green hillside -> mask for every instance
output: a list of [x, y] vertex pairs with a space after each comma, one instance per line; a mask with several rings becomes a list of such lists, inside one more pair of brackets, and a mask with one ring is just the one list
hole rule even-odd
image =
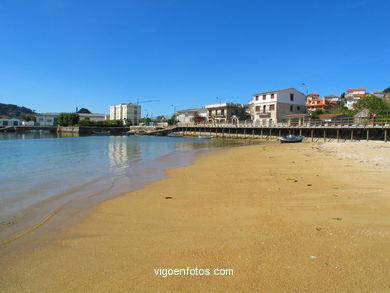
[[7, 116], [13, 118], [19, 118], [21, 115], [26, 114], [35, 114], [33, 110], [30, 109], [25, 107], [21, 107], [16, 105], [10, 104], [6, 104], [0, 103], [0, 116]]

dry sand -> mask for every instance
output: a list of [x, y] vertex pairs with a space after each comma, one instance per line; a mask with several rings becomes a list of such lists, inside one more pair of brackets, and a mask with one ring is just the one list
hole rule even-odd
[[[54, 243], [44, 245], [1, 266], [0, 292], [390, 292], [390, 207], [389, 166], [390, 150], [387, 145], [361, 143], [341, 144], [305, 144], [275, 144], [238, 147], [200, 156], [192, 165], [168, 171], [168, 178], [154, 183], [142, 189], [107, 201], [99, 205], [83, 220], [70, 228]], [[234, 270], [234, 276], [171, 276], [164, 278], [155, 275], [154, 270], [160, 268], [230, 268]]]

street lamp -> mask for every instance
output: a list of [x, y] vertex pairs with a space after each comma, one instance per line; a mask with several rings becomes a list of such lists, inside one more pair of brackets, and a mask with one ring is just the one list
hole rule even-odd
[[308, 95], [309, 89], [308, 87], [305, 83], [301, 83], [302, 86], [306, 87], [306, 97]]

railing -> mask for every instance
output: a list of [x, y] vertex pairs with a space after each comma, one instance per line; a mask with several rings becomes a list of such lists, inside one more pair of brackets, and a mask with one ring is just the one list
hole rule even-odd
[[349, 118], [342, 119], [338, 119], [331, 121], [327, 121], [316, 119], [299, 120], [297, 119], [284, 120], [280, 122], [276, 123], [272, 121], [265, 122], [259, 121], [256, 122], [252, 121], [240, 121], [237, 123], [212, 123], [208, 122], [194, 123], [178, 123], [177, 126], [184, 127], [196, 127], [194, 126], [203, 127], [390, 127], [390, 116], [381, 117], [373, 119], [369, 117]]

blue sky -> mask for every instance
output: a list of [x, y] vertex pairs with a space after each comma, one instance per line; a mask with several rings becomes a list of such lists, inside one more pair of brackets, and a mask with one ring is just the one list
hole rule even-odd
[[160, 102], [142, 104], [145, 115], [172, 114], [173, 105], [178, 109], [197, 107], [218, 102], [217, 97], [221, 97], [222, 101], [249, 103], [252, 94], [263, 91], [291, 87], [306, 91], [301, 82], [307, 83], [310, 92], [325, 94], [339, 94], [348, 88], [365, 87], [369, 90], [382, 90], [390, 85], [390, 24], [388, 18], [390, 0], [273, 1], [153, 0], [82, 0], [0, 0], [0, 102], [27, 106], [39, 112], [59, 112], [72, 111], [77, 107], [85, 107], [94, 112], [107, 113], [110, 104], [141, 100], [160, 100]]

